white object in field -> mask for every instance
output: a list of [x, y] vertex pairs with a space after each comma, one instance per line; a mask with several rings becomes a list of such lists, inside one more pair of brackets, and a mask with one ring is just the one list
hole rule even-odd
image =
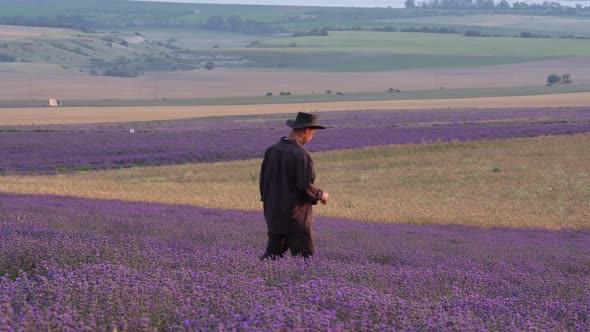
[[57, 99], [49, 99], [48, 102], [49, 106], [52, 107], [60, 107], [62, 103], [61, 100]]
[[134, 130], [133, 128], [128, 131], [131, 133], [135, 133], [135, 128]]

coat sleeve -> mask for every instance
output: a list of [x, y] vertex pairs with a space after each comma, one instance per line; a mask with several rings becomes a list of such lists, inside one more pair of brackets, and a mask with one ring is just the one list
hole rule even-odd
[[266, 164], [269, 162], [267, 161], [268, 155], [268, 149], [265, 153], [262, 163], [261, 168], [259, 180], [259, 186], [261, 201], [265, 200], [264, 199], [264, 195], [263, 190], [264, 192], [265, 174], [265, 170]]
[[321, 189], [320, 189], [314, 185], [315, 176], [315, 172], [313, 162], [311, 158], [308, 154], [304, 154], [299, 158], [297, 165], [296, 172], [297, 178], [297, 182], [296, 187], [298, 191], [306, 200], [315, 205], [319, 200], [323, 193]]

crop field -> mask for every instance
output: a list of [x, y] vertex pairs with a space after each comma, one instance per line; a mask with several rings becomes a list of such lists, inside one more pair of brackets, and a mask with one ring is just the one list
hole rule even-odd
[[320, 116], [329, 129], [319, 132], [310, 144], [318, 172], [318, 185], [333, 194], [331, 203], [316, 209], [317, 256], [309, 261], [289, 257], [276, 261], [259, 261], [266, 239], [257, 182], [262, 150], [285, 133], [284, 114], [264, 114], [158, 121], [2, 126], [0, 144], [0, 265], [3, 326], [22, 330], [76, 329], [133, 331], [137, 330], [300, 329], [363, 330], [386, 329], [490, 329], [586, 330], [589, 326], [590, 238], [588, 230], [590, 115], [587, 107], [467, 109], [343, 112], [324, 112]]
[[427, 17], [405, 18], [398, 19], [390, 21], [393, 23], [402, 23], [420, 25], [428, 25], [433, 24], [438, 25], [461, 26], [486, 27], [510, 29], [520, 31], [559, 32], [563, 35], [572, 34], [590, 35], [590, 19], [586, 18], [568, 17], [535, 16], [513, 15], [470, 15], [468, 16], [445, 16]]
[[[553, 93], [590, 85], [590, 67], [585, 65], [590, 60], [588, 56], [563, 59], [542, 61], [517, 65], [505, 65], [465, 68], [400, 70], [391, 72], [349, 73], [243, 70], [218, 70], [146, 75], [135, 78], [98, 77], [66, 72], [59, 68], [51, 67], [0, 65], [1, 74], [4, 79], [0, 81], [0, 99], [11, 101], [46, 100], [50, 98], [61, 98], [67, 107], [69, 100], [96, 100], [111, 99], [126, 100], [130, 99], [160, 101], [165, 98], [206, 98], [213, 99], [237, 97], [257, 97], [281, 104], [280, 91], [288, 91], [294, 96], [326, 95], [326, 91], [330, 89], [335, 98], [336, 92], [342, 92], [345, 96], [357, 93], [385, 93], [389, 88], [398, 89], [403, 93], [426, 91], [422, 96], [412, 96], [403, 99], [420, 99], [446, 92], [450, 94], [459, 89], [478, 90], [485, 96], [519, 94]], [[570, 87], [544, 87], [548, 73], [570, 73], [576, 82]], [[469, 91], [458, 91], [454, 97], [469, 97]], [[270, 91], [275, 98], [263, 98]], [[444, 86], [444, 91], [431, 91]], [[39, 69], [31, 73], [31, 68]], [[387, 98], [397, 98], [394, 94]]]
[[[461, 16], [450, 16], [451, 10], [228, 5], [101, 0], [0, 0], [0, 23], [73, 28], [67, 29], [0, 25], [0, 331], [483, 331], [590, 331], [590, 40], [557, 37], [590, 34], [582, 11], [575, 16], [482, 15], [493, 11], [467, 9]], [[313, 229], [317, 253], [309, 259], [288, 255], [276, 260], [259, 260], [266, 247], [267, 231], [259, 189], [260, 166], [265, 149], [290, 132], [284, 121], [300, 111], [317, 113], [323, 126], [306, 146], [314, 159], [317, 186], [330, 194], [330, 201], [314, 207]], [[390, 27], [449, 27], [462, 32], [447, 34], [370, 31]], [[547, 33], [551, 38], [463, 37], [464, 29], [515, 36], [524, 31]], [[548, 74], [571, 75], [573, 82], [547, 85]], [[335, 26], [323, 37], [309, 29]], [[62, 107], [47, 107], [50, 97], [62, 100]]]
[[29, 27], [0, 25], [0, 40], [12, 40], [22, 38], [40, 37], [40, 36], [56, 34], [62, 34], [68, 31], [64, 29], [50, 28]]
[[287, 47], [293, 42], [297, 44], [296, 51], [305, 52], [332, 49], [336, 49], [344, 51], [349, 51], [362, 48], [368, 51], [387, 51], [399, 54], [421, 54], [442, 55], [455, 54], [489, 56], [513, 56], [528, 57], [532, 59], [539, 58], [585, 55], [590, 54], [590, 40], [547, 39], [521, 38], [503, 38], [467, 37], [460, 35], [389, 32], [347, 31], [343, 32], [333, 31], [327, 36], [297, 37], [264, 41], [264, 45], [270, 47]]
[[66, 197], [0, 194], [1, 241], [0, 252], [0, 292], [3, 296], [3, 326], [26, 330], [64, 329], [137, 331], [150, 330], [227, 330], [238, 329], [317, 330], [379, 330], [383, 329], [484, 330], [588, 330], [590, 234], [586, 231], [526, 229], [486, 229], [458, 226], [429, 226], [391, 225], [327, 218], [318, 219], [315, 224], [319, 253], [310, 262], [288, 257], [282, 260], [260, 262], [258, 258], [264, 245], [265, 227], [259, 213], [157, 204], [82, 199]]
[[[327, 112], [347, 110], [363, 111], [368, 110], [446, 109], [454, 109], [475, 108], [484, 110], [488, 108], [567, 107], [587, 106], [590, 93], [573, 93], [527, 96], [456, 98], [411, 100], [352, 101], [338, 102], [334, 101], [330, 102], [326, 101], [311, 103], [296, 99], [286, 104], [273, 104], [274, 98], [264, 104], [261, 99], [249, 100], [248, 104], [238, 104], [240, 99], [234, 100], [235, 105], [215, 105], [203, 106], [149, 106], [149, 103], [142, 107], [65, 107], [54, 109], [45, 107], [39, 108], [0, 108], [0, 125], [3, 131], [11, 131], [18, 130], [10, 126], [29, 125], [95, 123], [137, 122], [210, 117], [214, 116], [295, 113], [299, 111], [312, 112], [316, 111]], [[127, 129], [134, 124], [121, 123], [118, 127]]]
[[[494, 225], [555, 228], [584, 228], [587, 223], [588, 177], [585, 169], [590, 157], [587, 150], [590, 115], [587, 108], [559, 108], [555, 109], [487, 109], [339, 112], [322, 113], [322, 117], [330, 128], [309, 144], [310, 151], [319, 152], [321, 173], [334, 175], [326, 179], [329, 187], [341, 197], [338, 202], [323, 210], [329, 216], [390, 222], [433, 223], [457, 223], [490, 227]], [[254, 210], [261, 208], [255, 190], [261, 151], [285, 133], [282, 115], [260, 115], [156, 122], [103, 124], [47, 125], [5, 127], [0, 134], [6, 145], [0, 152], [3, 183], [2, 191], [36, 194], [72, 195], [86, 197], [189, 204], [209, 207]], [[569, 137], [511, 141], [512, 138], [580, 134]], [[359, 151], [355, 149], [391, 144], [409, 146]], [[365, 192], [379, 188], [380, 198], [367, 201]], [[195, 166], [159, 167], [142, 167], [186, 163]], [[105, 169], [113, 171], [71, 173]], [[508, 139], [490, 144], [487, 140]], [[230, 162], [255, 158], [254, 161]], [[129, 127], [135, 128], [135, 133], [129, 133]], [[560, 198], [566, 192], [568, 199]]]

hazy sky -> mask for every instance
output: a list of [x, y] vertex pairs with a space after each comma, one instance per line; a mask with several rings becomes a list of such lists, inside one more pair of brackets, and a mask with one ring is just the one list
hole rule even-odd
[[161, 2], [174, 2], [197, 3], [208, 3], [231, 4], [253, 4], [276, 5], [288, 5], [311, 6], [329, 6], [352, 7], [385, 7], [389, 6], [394, 7], [403, 7], [404, 0], [320, 0], [322, 1], [314, 0], [238, 0], [211, 0], [207, 1], [193, 0], [157, 0]]
[[[179, 2], [190, 3], [207, 3], [230, 4], [252, 4], [275, 5], [287, 5], [310, 6], [327, 6], [350, 7], [386, 7], [390, 6], [395, 8], [404, 7], [405, 0], [208, 0], [136, 0], [140, 1]], [[554, 1], [566, 6], [574, 6], [579, 3], [585, 6], [590, 6], [590, 0], [574, 1], [576, 0], [549, 0], [550, 2]], [[545, 0], [508, 0], [509, 4], [517, 1], [521, 1], [529, 3], [541, 3]], [[421, 3], [425, 0], [416, 0], [416, 3]], [[496, 0], [494, 1], [498, 2], [501, 0]]]

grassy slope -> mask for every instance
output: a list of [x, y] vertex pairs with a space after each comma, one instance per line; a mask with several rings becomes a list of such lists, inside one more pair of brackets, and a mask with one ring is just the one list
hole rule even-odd
[[[283, 38], [271, 41], [264, 41], [265, 37], [235, 37], [236, 43], [223, 43], [223, 48], [212, 51], [211, 47], [218, 44], [214, 33], [195, 32], [192, 36], [188, 30], [159, 29], [149, 28], [157, 40], [164, 41], [173, 38], [178, 40], [176, 46], [196, 52], [191, 60], [160, 59], [154, 64], [146, 65], [142, 57], [159, 57], [171, 51], [156, 47], [152, 50], [134, 44], [131, 52], [106, 48], [104, 42], [87, 35], [81, 36], [54, 37], [64, 44], [57, 47], [55, 40], [39, 38], [10, 43], [10, 48], [0, 50], [4, 54], [18, 58], [22, 61], [56, 63], [67, 66], [87, 68], [91, 58], [113, 59], [119, 56], [135, 58], [135, 67], [145, 67], [149, 70], [172, 70], [176, 61], [181, 68], [195, 68], [212, 56], [229, 54], [247, 62], [254, 67], [317, 71], [388, 71], [405, 69], [463, 67], [525, 62], [543, 58], [590, 54], [590, 41], [579, 40], [501, 38], [466, 38], [460, 35], [362, 32], [331, 32], [329, 37], [313, 37]], [[105, 2], [94, 0], [79, 2], [68, 0], [49, 1], [45, 0], [23, 1], [8, 1], [0, 11], [0, 15], [28, 15], [32, 12], [49, 15], [62, 14], [79, 14], [97, 23], [119, 16], [125, 18], [158, 17], [171, 24], [185, 23], [189, 24], [204, 23], [209, 17], [217, 15], [226, 18], [232, 15], [240, 15], [242, 20], [253, 19], [260, 22], [280, 24], [291, 30], [298, 29], [299, 24], [318, 24], [322, 26], [339, 26], [343, 20], [353, 25], [367, 27], [388, 25], [399, 22], [410, 25], [413, 21], [431, 25], [475, 25], [474, 16], [456, 17], [451, 16], [387, 19], [404, 12], [391, 10], [266, 6], [158, 3], [109, 0]], [[572, 25], [579, 26], [583, 18], [537, 18], [543, 22], [553, 22], [549, 26], [555, 31], [567, 31]], [[244, 49], [243, 46], [254, 39], [262, 39], [264, 44], [273, 49]], [[221, 42], [228, 40], [228, 34], [219, 33]], [[498, 15], [498, 21], [510, 21], [506, 16]], [[495, 16], [482, 17], [488, 23]], [[134, 27], [134, 31], [142, 31], [142, 27]], [[202, 10], [199, 14], [192, 13], [196, 9]], [[296, 48], [286, 47], [291, 44], [297, 44]], [[32, 42], [30, 46], [22, 43]]]

